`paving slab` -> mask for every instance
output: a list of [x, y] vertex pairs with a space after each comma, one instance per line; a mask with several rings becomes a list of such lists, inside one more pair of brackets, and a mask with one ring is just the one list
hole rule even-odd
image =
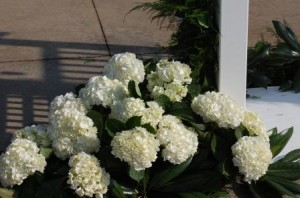
[[300, 28], [299, 24], [300, 18], [300, 11], [299, 13], [300, 1], [298, 0], [250, 0], [249, 23], [249, 46], [254, 46], [257, 41], [263, 36], [264, 40], [271, 42], [275, 42], [277, 40], [272, 35], [272, 33], [268, 32], [268, 28], [273, 29], [272, 20], [277, 20], [281, 21], [285, 20], [292, 28], [300, 39]]
[[141, 3], [145, 2], [149, 2], [149, 0], [94, 0], [98, 13], [100, 17], [103, 29], [112, 54], [119, 53], [127, 51], [133, 52], [137, 54], [158, 53], [161, 46], [167, 46], [172, 31], [165, 29], [160, 29], [159, 25], [154, 21], [152, 23], [149, 17], [150, 15], [146, 12], [141, 10], [135, 11], [127, 15], [126, 15], [132, 8]]
[[22, 1], [0, 0], [0, 62], [28, 60], [44, 59], [62, 57], [77, 57], [79, 54], [65, 53], [60, 53], [60, 49], [75, 49], [83, 55], [88, 52], [108, 55], [107, 48], [106, 48], [105, 42], [98, 20], [96, 12], [93, 6], [92, 0], [53, 0], [49, 1], [31, 0]]
[[0, 63], [0, 138], [0, 150], [3, 150], [9, 142], [12, 133], [16, 130], [32, 124], [44, 124], [48, 122], [47, 118], [49, 105], [53, 98], [57, 96], [74, 90], [74, 88], [78, 85], [86, 82], [90, 77], [101, 74], [104, 65], [110, 57], [108, 56], [102, 56], [88, 59], [84, 58], [72, 59], [60, 59], [44, 61], [11, 62], [7, 63]]

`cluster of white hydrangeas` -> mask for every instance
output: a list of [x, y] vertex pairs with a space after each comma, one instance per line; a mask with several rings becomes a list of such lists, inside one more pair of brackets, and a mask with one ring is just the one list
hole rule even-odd
[[85, 196], [89, 197], [93, 197], [95, 195], [96, 198], [103, 198], [103, 195], [107, 192], [108, 188], [107, 188], [110, 182], [110, 175], [102, 168], [100, 166], [99, 162], [96, 157], [85, 153], [81, 152], [70, 158], [69, 163], [70, 168], [68, 175], [68, 179], [67, 183], [70, 184], [71, 189], [75, 190], [76, 194], [81, 197]]
[[156, 136], [160, 143], [160, 144], [164, 146], [162, 153], [163, 158], [174, 164], [179, 164], [185, 161], [196, 153], [198, 146], [198, 138], [196, 133], [193, 128], [187, 128], [179, 119], [174, 116], [168, 115], [162, 117], [162, 119], [159, 124], [159, 127]]
[[51, 118], [56, 116], [54, 115], [60, 110], [63, 108], [67, 108], [74, 109], [81, 112], [87, 113], [88, 110], [87, 109], [82, 100], [82, 99], [76, 97], [76, 95], [71, 92], [70, 92], [63, 95], [61, 95], [54, 98], [50, 105], [49, 115], [49, 119], [53, 119]]
[[244, 175], [244, 181], [250, 183], [257, 180], [267, 172], [268, 167], [272, 160], [272, 153], [270, 149], [270, 144], [261, 137], [257, 136], [245, 136], [241, 138], [232, 146], [233, 160], [234, 165], [238, 167], [240, 173]]
[[52, 141], [51, 141], [48, 133], [47, 132], [47, 126], [45, 125], [32, 125], [16, 131], [13, 135], [13, 140], [20, 138], [23, 139], [21, 138], [27, 139], [34, 142], [39, 146], [44, 147], [48, 147], [51, 145]]
[[39, 153], [39, 149], [35, 143], [27, 139], [15, 139], [7, 148], [6, 152], [0, 156], [0, 180], [3, 186], [6, 187], [15, 185], [19, 185], [29, 176], [33, 174], [37, 171], [43, 173], [46, 163], [45, 157]]
[[[89, 118], [86, 115], [87, 110], [80, 99], [77, 100], [73, 98], [70, 100], [67, 98], [64, 103], [59, 104], [58, 106], [56, 102], [52, 102], [50, 107], [51, 111], [49, 116], [50, 124], [48, 128], [48, 132], [52, 141], [53, 141], [52, 145], [55, 155], [61, 159], [65, 159], [78, 152], [83, 151], [89, 153], [98, 151], [100, 147], [100, 142], [97, 136], [97, 129], [94, 125], [93, 121]], [[59, 96], [60, 99], [65, 97]], [[56, 97], [53, 101], [57, 101]]]
[[191, 83], [192, 79], [190, 76], [191, 70], [189, 66], [178, 61], [174, 61], [160, 60], [157, 64], [156, 71], [152, 71], [151, 73], [147, 75], [148, 84], [147, 87], [150, 92], [152, 97], [155, 98], [163, 94], [167, 95], [171, 101], [181, 101], [183, 97], [187, 96], [187, 85]]
[[244, 115], [244, 119], [242, 123], [245, 128], [249, 131], [250, 136], [259, 136], [263, 138], [267, 141], [269, 141], [269, 136], [266, 129], [264, 124], [258, 114], [254, 112], [250, 111], [246, 111]]
[[108, 107], [112, 105], [115, 101], [123, 100], [124, 98], [128, 97], [128, 90], [126, 85], [119, 81], [115, 79], [111, 79], [106, 76], [97, 76], [90, 78], [85, 87], [81, 89], [79, 93], [79, 97], [83, 99], [84, 103], [89, 107], [93, 105], [103, 105], [104, 107]]
[[244, 118], [244, 114], [245, 110], [240, 106], [233, 101], [230, 97], [222, 93], [218, 92], [207, 92], [201, 96], [201, 94], [194, 98], [191, 105], [193, 111], [203, 117], [204, 122], [216, 122], [219, 127], [227, 128], [231, 128], [233, 129], [240, 125]]
[[[142, 121], [142, 124], [150, 123], [155, 129], [162, 116], [164, 112], [164, 111], [155, 101], [147, 102], [145, 105], [144, 101], [138, 98], [134, 98], [130, 97], [131, 98], [125, 98], [124, 100], [116, 102], [111, 107], [111, 111], [110, 118], [118, 119], [119, 120], [123, 122], [125, 122], [130, 118], [134, 116], [141, 116], [142, 118], [141, 123]], [[147, 104], [148, 107], [146, 107], [146, 104]]]
[[159, 141], [155, 139], [155, 136], [147, 131], [145, 128], [139, 127], [129, 130], [120, 132], [116, 134], [111, 142], [112, 150], [112, 154], [123, 161], [127, 162], [131, 166], [136, 170], [143, 170], [152, 166], [152, 162], [156, 161], [157, 155], [158, 150], [159, 152]]
[[127, 53], [116, 54], [111, 58], [105, 66], [104, 69], [104, 73], [107, 77], [112, 79], [116, 79], [126, 84], [131, 80], [133, 80], [138, 83], [143, 82], [144, 80], [145, 75], [145, 71], [143, 63], [141, 60], [137, 59], [135, 54], [126, 52]]

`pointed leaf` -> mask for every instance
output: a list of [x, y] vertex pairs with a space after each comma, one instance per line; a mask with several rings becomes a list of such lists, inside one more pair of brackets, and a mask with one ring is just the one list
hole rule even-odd
[[275, 135], [272, 134], [270, 137], [270, 145], [273, 156], [273, 158], [279, 154], [284, 148], [290, 139], [293, 133], [293, 127], [290, 128]]
[[156, 96], [155, 101], [166, 111], [168, 109], [171, 104], [171, 102], [168, 96], [164, 95], [161, 95], [157, 97]]
[[103, 121], [103, 117], [101, 113], [95, 110], [91, 110], [85, 115], [90, 118], [91, 118], [94, 124], [94, 125], [97, 129], [98, 133], [98, 137], [101, 138], [103, 131], [104, 126], [102, 125], [104, 125]]
[[53, 152], [51, 151], [54, 151], [50, 148], [48, 148], [40, 147], [40, 154], [41, 154], [47, 159], [51, 156]]
[[125, 124], [120, 121], [116, 119], [107, 119], [105, 123], [105, 128], [108, 132], [108, 134], [112, 137], [114, 137], [117, 132], [120, 132], [126, 129], [126, 128]]
[[272, 187], [275, 188], [275, 189], [283, 194], [289, 195], [290, 196], [296, 198], [295, 194], [290, 191], [283, 186], [279, 184], [275, 181], [268, 177], [265, 181]]
[[176, 177], [183, 173], [190, 164], [192, 160], [192, 158], [189, 158], [184, 162], [178, 165], [174, 165], [170, 166], [163, 170], [156, 173], [150, 183], [149, 188], [158, 188], [162, 186]]
[[300, 185], [295, 182], [291, 181], [287, 179], [282, 178], [274, 176], [269, 176], [268, 179], [270, 179], [275, 182], [281, 185], [293, 193], [298, 194], [300, 193]]
[[144, 128], [148, 130], [147, 131], [153, 134], [156, 134], [156, 130], [152, 127], [152, 124], [151, 126], [149, 123], [145, 124], [144, 124], [140, 126]]
[[280, 38], [284, 40], [287, 45], [291, 48], [299, 52], [300, 50], [299, 44], [297, 39], [295, 35], [289, 27], [288, 29], [285, 25], [278, 21], [272, 21], [276, 32]]
[[285, 155], [286, 156], [282, 159], [280, 160], [283, 162], [300, 162], [300, 149], [295, 149], [297, 150], [294, 150]]
[[168, 112], [170, 114], [176, 116], [181, 119], [183, 120], [190, 121], [194, 121], [193, 116], [193, 111], [191, 109], [190, 105], [187, 104], [183, 102], [176, 102], [172, 104]]
[[131, 178], [139, 183], [144, 177], [145, 173], [145, 171], [143, 170], [138, 171], [134, 169], [134, 168], [130, 166], [129, 170], [129, 174], [130, 178]]
[[270, 165], [267, 172], [267, 175], [279, 177], [288, 179], [292, 180], [296, 180], [300, 178], [300, 163], [288, 162], [277, 162]]
[[126, 125], [125, 123], [127, 129], [131, 129], [137, 127], [137, 126], [141, 126], [141, 122], [142, 116], [134, 116], [130, 118], [129, 118], [126, 123]]
[[130, 80], [128, 84], [128, 88], [130, 96], [136, 98], [141, 98], [141, 92], [138, 85], [137, 85], [135, 81], [131, 80]]
[[117, 181], [113, 180], [112, 179], [109, 187], [111, 191], [111, 195], [112, 193], [113, 197], [118, 198], [126, 198], [126, 195], [125, 195], [121, 186]]

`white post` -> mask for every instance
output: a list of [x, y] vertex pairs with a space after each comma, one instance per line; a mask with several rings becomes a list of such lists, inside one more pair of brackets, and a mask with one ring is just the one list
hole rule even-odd
[[243, 106], [247, 105], [246, 104], [246, 86], [247, 64], [247, 55], [248, 33], [248, 22], [249, 4], [249, 0], [219, 0], [220, 6], [219, 20], [220, 32], [219, 64], [219, 91], [229, 95], [236, 101]]

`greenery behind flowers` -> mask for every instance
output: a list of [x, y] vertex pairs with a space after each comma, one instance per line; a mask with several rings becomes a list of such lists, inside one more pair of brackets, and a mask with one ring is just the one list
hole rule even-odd
[[[167, 19], [170, 23], [169, 27], [175, 27], [170, 39], [169, 50], [175, 57], [175, 59], [180, 60], [190, 65], [193, 69], [193, 75], [196, 79], [192, 85], [203, 91], [210, 90], [217, 90], [216, 76], [215, 74], [218, 69], [218, 54], [219, 36], [217, 24], [217, 19], [218, 1], [212, 0], [205, 0], [201, 1], [197, 0], [159, 0], [154, 2], [146, 3], [137, 6], [132, 10], [141, 9], [150, 13], [152, 20], [157, 20], [162, 23]], [[254, 87], [281, 86], [279, 90], [286, 91], [292, 89], [299, 93], [300, 89], [300, 72], [299, 63], [300, 45], [295, 34], [289, 26], [278, 21], [273, 21], [274, 29], [274, 34], [278, 39], [276, 46], [262, 41], [257, 42], [256, 46], [248, 48], [247, 87]]]

